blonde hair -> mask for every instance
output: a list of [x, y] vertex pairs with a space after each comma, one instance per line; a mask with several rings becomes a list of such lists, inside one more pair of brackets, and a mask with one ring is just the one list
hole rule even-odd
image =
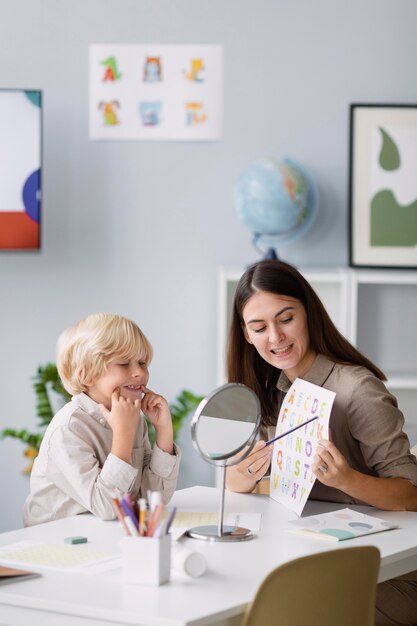
[[152, 346], [138, 326], [130, 319], [117, 315], [102, 313], [90, 315], [62, 333], [58, 341], [57, 364], [59, 375], [66, 390], [72, 395], [87, 391], [89, 384], [104, 374], [109, 364], [115, 361], [129, 361], [137, 359], [149, 364], [153, 354]]

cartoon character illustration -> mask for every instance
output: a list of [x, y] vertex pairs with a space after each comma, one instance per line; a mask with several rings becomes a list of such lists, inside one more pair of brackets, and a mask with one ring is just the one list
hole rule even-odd
[[148, 82], [153, 83], [162, 81], [162, 66], [160, 57], [146, 57], [144, 67], [143, 82]]
[[122, 75], [117, 68], [117, 63], [115, 57], [109, 56], [108, 58], [100, 62], [100, 64], [105, 66], [106, 68], [103, 79], [103, 82], [108, 81], [113, 81], [120, 80]]
[[204, 77], [205, 68], [203, 59], [199, 58], [194, 58], [196, 59], [191, 59], [190, 63], [191, 67], [189, 72], [183, 71], [187, 80], [195, 82], [204, 82], [205, 78]]
[[139, 112], [142, 122], [143, 126], [157, 126], [160, 124], [161, 120], [160, 116], [162, 108], [162, 101], [141, 101], [139, 104]]
[[102, 111], [103, 115], [103, 120], [105, 125], [113, 126], [120, 123], [116, 110], [120, 108], [120, 105], [118, 101], [109, 101], [103, 102], [103, 101], [99, 103], [98, 108]]
[[203, 108], [203, 103], [199, 102], [188, 102], [185, 104], [186, 114], [186, 125], [191, 126], [203, 123], [207, 120], [207, 116]]

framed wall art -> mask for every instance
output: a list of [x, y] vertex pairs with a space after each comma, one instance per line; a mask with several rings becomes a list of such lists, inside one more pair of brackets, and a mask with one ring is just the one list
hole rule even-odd
[[350, 134], [349, 239], [350, 265], [355, 267], [382, 268], [417, 268], [417, 105], [381, 104], [352, 104], [350, 110]]
[[40, 91], [19, 89], [0, 89], [0, 250], [40, 250], [41, 185], [41, 172], [42, 96]]

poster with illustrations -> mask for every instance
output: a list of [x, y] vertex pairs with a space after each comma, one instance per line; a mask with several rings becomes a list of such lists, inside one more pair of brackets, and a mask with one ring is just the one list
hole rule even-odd
[[223, 97], [223, 47], [216, 45], [96, 44], [90, 46], [89, 73], [90, 92], [89, 97], [89, 131], [91, 139], [182, 140], [220, 140], [222, 135]]
[[271, 459], [270, 496], [277, 501], [294, 511], [297, 515], [301, 514], [315, 481], [315, 476], [311, 468], [316, 451], [318, 440], [329, 438], [329, 420], [335, 393], [301, 379], [297, 378], [292, 385], [286, 395], [279, 414], [276, 430], [276, 436], [280, 435], [307, 421], [317, 418], [275, 442]]

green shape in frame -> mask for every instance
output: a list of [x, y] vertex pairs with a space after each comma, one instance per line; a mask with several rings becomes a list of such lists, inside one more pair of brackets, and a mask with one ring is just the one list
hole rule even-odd
[[417, 245], [417, 199], [408, 205], [403, 206], [398, 203], [392, 191], [385, 189], [376, 193], [371, 202], [371, 246], [406, 247], [413, 247]]
[[400, 164], [400, 154], [397, 145], [387, 132], [381, 127], [378, 127], [381, 133], [382, 139], [382, 145], [381, 150], [379, 156], [379, 163], [382, 169], [389, 171], [393, 171], [399, 168]]

